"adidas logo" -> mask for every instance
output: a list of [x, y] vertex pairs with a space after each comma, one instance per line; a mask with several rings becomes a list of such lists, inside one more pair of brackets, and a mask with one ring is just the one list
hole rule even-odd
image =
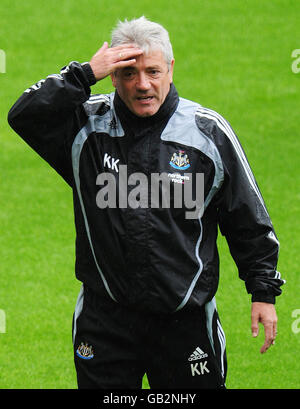
[[205, 358], [208, 357], [208, 354], [203, 351], [202, 351], [200, 347], [197, 347], [193, 353], [192, 353], [188, 359], [190, 361], [192, 361]]

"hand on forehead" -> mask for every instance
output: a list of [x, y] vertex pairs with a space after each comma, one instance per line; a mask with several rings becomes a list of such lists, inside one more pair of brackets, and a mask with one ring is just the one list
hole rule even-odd
[[104, 42], [102, 46], [91, 59], [90, 62], [91, 67], [97, 80], [100, 80], [106, 77], [118, 69], [135, 64], [137, 56], [143, 54], [143, 50], [142, 50], [135, 45], [131, 44], [118, 45], [118, 46], [109, 48], [108, 43]]

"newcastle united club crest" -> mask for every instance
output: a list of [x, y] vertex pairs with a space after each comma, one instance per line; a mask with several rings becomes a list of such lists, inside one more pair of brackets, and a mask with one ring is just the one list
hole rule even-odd
[[93, 358], [94, 356], [93, 350], [91, 345], [90, 347], [87, 343], [86, 343], [81, 342], [81, 343], [78, 347], [76, 351], [77, 356], [81, 357], [80, 358], [88, 360]]
[[169, 163], [173, 168], [180, 170], [185, 170], [189, 168], [190, 166], [190, 162], [188, 156], [185, 151], [181, 150], [177, 151], [178, 152], [173, 153], [172, 157]]

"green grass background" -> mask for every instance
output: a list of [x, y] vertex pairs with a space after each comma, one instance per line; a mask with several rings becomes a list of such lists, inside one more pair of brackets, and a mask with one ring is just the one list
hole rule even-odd
[[[300, 334], [292, 332], [292, 311], [300, 308], [299, 244], [300, 240], [299, 217], [300, 205], [299, 147], [300, 75], [291, 71], [291, 51], [300, 47], [299, 24], [300, 4], [299, 0], [179, 0], [140, 1], [118, 0], [49, 0], [45, 2], [34, 0], [0, 0], [0, 46], [6, 53], [6, 74], [0, 74], [0, 307], [6, 313], [6, 333], [0, 333], [0, 388], [77, 388], [72, 352], [71, 327], [72, 316], [80, 284], [74, 277], [74, 232], [71, 190], [9, 127], [6, 120], [8, 109], [26, 88], [72, 61], [88, 61], [105, 40], [109, 41], [111, 28], [120, 19], [145, 16], [163, 24], [169, 31], [176, 59], [174, 82], [181, 96], [198, 102], [219, 112], [228, 119], [242, 142], [264, 197], [281, 244], [279, 269], [287, 282], [276, 304], [279, 319], [277, 343], [263, 356], [258, 352], [263, 342], [263, 330], [257, 339], [252, 339], [250, 331], [250, 300], [229, 254], [226, 242], [220, 236], [221, 272], [217, 301], [222, 323], [227, 337], [228, 367], [227, 388], [267, 389], [300, 388]], [[107, 78], [93, 87], [92, 92], [107, 92], [113, 89]], [[144, 388], [149, 387], [145, 377]]]

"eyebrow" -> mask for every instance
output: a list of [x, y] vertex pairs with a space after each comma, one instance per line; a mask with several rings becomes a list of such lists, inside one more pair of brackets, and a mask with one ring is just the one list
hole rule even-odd
[[155, 65], [151, 66], [145, 68], [147, 69], [159, 69], [163, 68], [159, 65]]
[[[154, 65], [152, 66], [148, 66], [144, 69], [149, 70], [154, 70], [152, 69], [161, 70], [162, 68], [162, 67], [158, 65]], [[134, 66], [126, 66], [128, 67], [123, 67], [122, 70], [125, 71], [136, 70], [136, 67]]]

